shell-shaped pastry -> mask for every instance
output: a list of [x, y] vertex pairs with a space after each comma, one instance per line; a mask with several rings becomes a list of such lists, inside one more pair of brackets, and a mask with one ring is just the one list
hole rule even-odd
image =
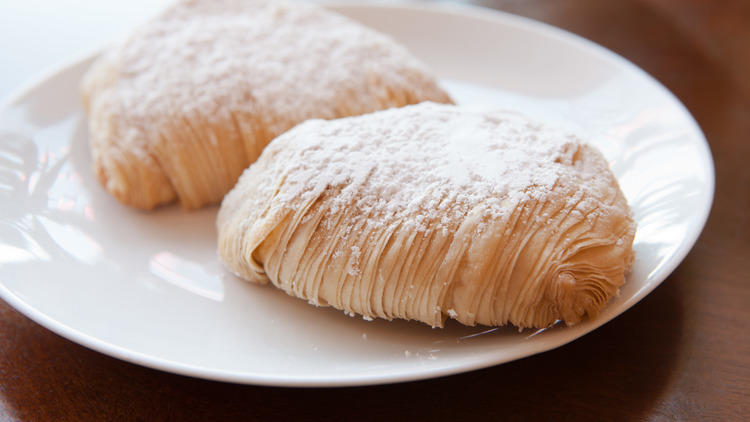
[[368, 318], [400, 318], [417, 320], [440, 327], [448, 316], [464, 324], [502, 325], [510, 323], [520, 327], [544, 327], [560, 319], [571, 325], [600, 311], [623, 283], [633, 257], [632, 246], [635, 228], [627, 202], [601, 153], [573, 137], [534, 123], [516, 113], [466, 110], [460, 107], [427, 103], [331, 121], [309, 120], [275, 139], [224, 199], [217, 219], [220, 256], [229, 270], [246, 279], [260, 283], [270, 282], [289, 294], [319, 305], [327, 305]]
[[255, 160], [270, 140], [305, 119], [349, 116], [425, 101], [451, 102], [418, 60], [392, 39], [344, 17], [309, 4], [292, 4], [279, 0], [196, 0], [180, 1], [134, 33], [129, 39], [105, 52], [88, 71], [82, 86], [83, 101], [89, 116], [90, 142], [96, 174], [104, 187], [124, 204], [146, 209], [177, 200], [188, 209], [220, 201], [244, 169]]

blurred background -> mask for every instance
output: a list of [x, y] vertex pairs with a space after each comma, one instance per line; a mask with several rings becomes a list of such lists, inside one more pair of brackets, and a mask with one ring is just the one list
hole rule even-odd
[[170, 2], [163, 0], [131, 0], [123, 1], [105, 0], [97, 1], [75, 0], [0, 0], [0, 55], [2, 63], [0, 67], [0, 98], [5, 98], [13, 91], [31, 82], [30, 78], [44, 70], [94, 51], [124, 35], [131, 28], [157, 12]]

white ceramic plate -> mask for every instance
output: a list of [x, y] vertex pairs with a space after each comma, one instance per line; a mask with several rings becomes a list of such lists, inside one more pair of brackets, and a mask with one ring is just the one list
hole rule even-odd
[[462, 327], [452, 322], [443, 330], [408, 322], [364, 321], [330, 309], [314, 308], [275, 289], [247, 284], [224, 271], [215, 254], [215, 207], [188, 214], [174, 206], [149, 214], [124, 207], [103, 191], [93, 177], [87, 143], [86, 122], [79, 103], [78, 84], [91, 58], [57, 70], [11, 99], [0, 111], [0, 297], [29, 317], [66, 338], [109, 355], [146, 366], [199, 377], [245, 383], [296, 386], [362, 385], [428, 378], [495, 365], [558, 347], [587, 333], [631, 307], [652, 290], [678, 265], [695, 241], [707, 218], [713, 195], [713, 166], [708, 146], [699, 128], [683, 106], [661, 85], [629, 62], [598, 46], [563, 31], [527, 19], [477, 8], [406, 6], [345, 6], [333, 8], [395, 37], [433, 67], [457, 102], [512, 108], [583, 134], [604, 151], [634, 211], [638, 226], [635, 244], [637, 259], [624, 289], [594, 321], [538, 332]]

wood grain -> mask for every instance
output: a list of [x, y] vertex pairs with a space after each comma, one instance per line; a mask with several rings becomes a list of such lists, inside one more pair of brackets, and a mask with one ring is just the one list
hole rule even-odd
[[716, 163], [717, 185], [714, 207], [706, 229], [685, 261], [659, 288], [632, 309], [600, 329], [558, 350], [485, 370], [433, 380], [385, 386], [337, 389], [290, 389], [243, 386], [199, 380], [143, 368], [100, 355], [52, 334], [0, 302], [0, 421], [25, 420], [332, 420], [451, 420], [490, 419], [523, 420], [747, 420], [750, 415], [750, 279], [744, 267], [750, 257], [750, 165], [750, 1], [655, 0], [600, 1], [596, 0], [492, 0], [479, 3], [541, 20], [582, 35], [626, 57], [664, 83], [687, 106], [707, 135]]

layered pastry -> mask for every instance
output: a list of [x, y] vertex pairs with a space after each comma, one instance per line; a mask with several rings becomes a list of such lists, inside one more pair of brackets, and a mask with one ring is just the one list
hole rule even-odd
[[126, 205], [147, 209], [175, 201], [189, 209], [220, 201], [244, 169], [257, 158], [269, 140], [308, 118], [328, 119], [360, 114], [429, 100], [447, 103], [451, 101], [420, 62], [394, 40], [349, 19], [313, 5], [261, 0], [187, 0], [176, 3], [121, 43], [104, 52], [85, 76], [81, 92], [89, 120], [90, 143], [96, 175], [105, 189]]
[[513, 325], [520, 327], [545, 327], [560, 319], [571, 325], [599, 312], [623, 284], [632, 260], [635, 226], [627, 202], [603, 155], [577, 138], [510, 112], [472, 110], [456, 106], [426, 103], [337, 120], [310, 120], [274, 139], [223, 200], [217, 220], [219, 254], [229, 271], [255, 283], [269, 283], [314, 305], [329, 306], [366, 318], [409, 319], [439, 327], [450, 317], [464, 324]]

